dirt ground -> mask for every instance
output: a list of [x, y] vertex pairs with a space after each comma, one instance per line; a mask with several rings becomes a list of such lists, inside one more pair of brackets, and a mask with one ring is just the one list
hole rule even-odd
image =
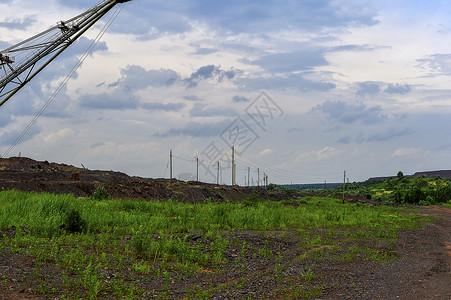
[[[227, 252], [228, 263], [221, 272], [215, 273], [206, 270], [193, 278], [176, 280], [177, 275], [173, 274], [175, 283], [167, 297], [176, 299], [184, 297], [186, 290], [196, 285], [206, 288], [216, 283], [224, 283], [233, 287], [216, 295], [214, 299], [276, 299], [280, 298], [280, 292], [276, 295], [273, 291], [287, 288], [286, 298], [295, 298], [287, 285], [289, 279], [295, 281], [305, 273], [307, 266], [320, 276], [308, 284], [321, 286], [323, 291], [321, 296], [309, 296], [315, 299], [451, 299], [451, 209], [439, 206], [421, 207], [414, 212], [424, 216], [432, 216], [436, 222], [428, 223], [421, 229], [413, 231], [409, 230], [401, 231], [393, 249], [397, 258], [388, 264], [365, 260], [336, 262], [313, 262], [292, 266], [290, 262], [301, 254], [298, 243], [293, 242], [289, 234], [281, 236], [275, 233], [267, 233], [263, 238], [262, 233], [245, 231], [233, 231], [229, 237], [237, 246], [232, 243]], [[91, 196], [98, 184], [103, 184], [113, 198], [142, 198], [155, 200], [172, 198], [194, 203], [208, 200], [219, 201], [236, 201], [248, 197], [251, 193], [250, 189], [227, 187], [194, 183], [170, 182], [165, 179], [151, 179], [130, 177], [125, 174], [111, 171], [92, 171], [55, 163], [39, 162], [26, 158], [0, 159], [0, 190], [9, 189], [57, 193], [71, 193], [78, 197]], [[31, 258], [19, 256], [8, 256], [0, 255], [0, 277], [5, 273], [9, 278], [16, 279], [0, 287], [0, 299], [54, 299], [58, 291], [58, 274], [62, 271], [55, 265], [50, 264], [43, 269], [48, 275], [47, 280], [57, 286], [55, 293], [46, 297], [36, 294], [32, 276], [33, 262]], [[255, 256], [242, 257], [242, 261], [247, 267], [243, 270], [234, 263], [239, 256], [240, 244], [244, 239], [250, 248], [260, 249], [268, 239], [272, 252], [281, 251], [283, 258], [278, 264], [288, 266], [280, 273], [284, 280], [278, 280], [275, 276], [274, 264], [263, 258]], [[158, 280], [150, 281], [144, 277], [139, 280], [145, 289], [158, 291]], [[247, 285], [240, 287], [240, 278], [245, 278]], [[269, 197], [266, 191], [261, 188], [260, 195]], [[371, 245], [371, 247], [386, 247], [386, 245]], [[319, 229], [315, 234], [321, 234]]]
[[344, 270], [353, 276], [352, 285], [346, 284], [340, 288], [334, 289], [320, 298], [322, 299], [440, 299], [447, 300], [451, 299], [451, 209], [445, 207], [431, 206], [421, 208], [419, 213], [423, 216], [431, 216], [435, 218], [436, 222], [428, 224], [421, 230], [401, 232], [395, 250], [399, 258], [394, 263], [377, 265], [377, 267], [365, 266], [360, 267], [353, 264], [342, 266], [331, 271], [342, 273]]

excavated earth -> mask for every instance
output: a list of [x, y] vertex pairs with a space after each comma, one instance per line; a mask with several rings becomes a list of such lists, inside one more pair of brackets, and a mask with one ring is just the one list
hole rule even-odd
[[[308, 266], [317, 276], [312, 283], [322, 286], [322, 296], [309, 296], [315, 299], [438, 299], [451, 300], [451, 209], [441, 206], [417, 207], [414, 212], [425, 217], [432, 216], [435, 221], [426, 223], [421, 230], [401, 230], [391, 252], [396, 253], [396, 259], [388, 263], [362, 260], [337, 262], [311, 262]], [[133, 177], [118, 172], [108, 171], [94, 171], [61, 164], [35, 161], [27, 158], [0, 159], [0, 190], [12, 189], [29, 191], [70, 194], [80, 197], [90, 197], [100, 183], [105, 187], [112, 198], [160, 200], [171, 198], [185, 202], [196, 203], [206, 201], [237, 201], [248, 198], [255, 189], [211, 185], [205, 184]], [[183, 298], [186, 289], [195, 285], [206, 288], [216, 283], [225, 283], [233, 288], [221, 294], [216, 295], [214, 299], [279, 299], [281, 294], [274, 295], [271, 291], [280, 290], [286, 282], [268, 274], [274, 274], [274, 265], [262, 257], [248, 256], [242, 257], [242, 263], [247, 266], [245, 271], [234, 263], [239, 256], [240, 248], [230, 246], [226, 254], [227, 262], [222, 272], [216, 274], [206, 270], [193, 279], [175, 278], [173, 287], [167, 296], [174, 299]], [[0, 299], [53, 299], [57, 297], [61, 284], [58, 274], [62, 271], [55, 265], [50, 264], [43, 269], [48, 273], [48, 280], [55, 288], [55, 292], [47, 297], [37, 294], [31, 280], [25, 280], [28, 269], [31, 273], [33, 262], [31, 258], [19, 256], [0, 256], [0, 278], [4, 275], [13, 280], [6, 285], [0, 286]], [[290, 261], [301, 254], [299, 244], [290, 239], [290, 234], [285, 235], [269, 232], [236, 231], [229, 234], [229, 238], [238, 245], [245, 240], [251, 248], [260, 249], [269, 241], [269, 250], [282, 252], [278, 266], [288, 266], [281, 274], [285, 278], [294, 279], [305, 274], [307, 265], [291, 266]], [[286, 199], [286, 195], [269, 195], [265, 189], [257, 189], [260, 197], [270, 197], [274, 200]], [[158, 289], [157, 281], [147, 281], [143, 277], [142, 284], [146, 290]], [[371, 205], [376, 203], [354, 197], [346, 200]], [[248, 284], [239, 287], [241, 278], [245, 278]], [[286, 298], [296, 298], [287, 291]], [[322, 234], [320, 229], [311, 229], [318, 234]], [[374, 247], [384, 247], [380, 245], [370, 245]], [[2, 232], [7, 235], [15, 233]], [[151, 293], [147, 298], [153, 298]]]
[[[249, 196], [255, 189], [236, 187], [220, 186], [198, 182], [184, 182], [166, 179], [155, 179], [130, 176], [121, 172], [92, 170], [84, 169], [68, 165], [38, 161], [22, 157], [15, 157], [7, 159], [0, 159], [0, 190], [18, 190], [36, 192], [46, 192], [58, 194], [72, 194], [77, 197], [91, 197], [99, 184], [104, 186], [112, 199], [132, 199], [163, 200], [171, 198], [180, 202], [198, 203], [206, 200], [215, 201], [238, 201]], [[257, 189], [261, 197], [267, 198], [268, 194], [265, 189]], [[278, 198], [277, 194], [271, 196]]]

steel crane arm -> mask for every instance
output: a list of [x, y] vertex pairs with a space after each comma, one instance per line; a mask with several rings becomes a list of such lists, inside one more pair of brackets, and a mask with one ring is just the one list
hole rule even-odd
[[30, 81], [99, 20], [112, 9], [115, 5], [131, 1], [132, 0], [108, 0], [102, 2], [79, 15], [65, 21], [61, 21], [56, 25], [38, 34], [4, 50], [0, 51], [0, 107]]

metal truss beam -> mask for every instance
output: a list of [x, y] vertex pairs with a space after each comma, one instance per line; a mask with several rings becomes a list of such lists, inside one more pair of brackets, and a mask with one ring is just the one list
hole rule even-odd
[[34, 36], [8, 48], [0, 51], [0, 107], [4, 104], [15, 94], [30, 81], [90, 28], [113, 8], [115, 5], [131, 1], [132, 0], [108, 0], [103, 1], [81, 14], [68, 20], [58, 22], [58, 24]]

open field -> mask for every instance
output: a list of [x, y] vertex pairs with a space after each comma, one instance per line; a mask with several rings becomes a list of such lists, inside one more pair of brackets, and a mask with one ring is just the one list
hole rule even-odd
[[[183, 203], [171, 200], [157, 202], [140, 200], [98, 200], [53, 194], [4, 191], [0, 193], [0, 292], [4, 298], [60, 299], [167, 298], [204, 298], [243, 298], [332, 299], [341, 295], [370, 299], [377, 293], [400, 293], [407, 296], [420, 284], [435, 276], [449, 276], [449, 265], [446, 261], [446, 248], [443, 247], [443, 257], [434, 258], [430, 265], [425, 266], [429, 259], [423, 259], [422, 265], [412, 265], [411, 258], [405, 255], [417, 246], [406, 241], [413, 237], [418, 238], [431, 226], [439, 226], [430, 217], [412, 212], [410, 208], [398, 208], [347, 203], [343, 205], [338, 199], [330, 198], [308, 197], [296, 200], [274, 202], [265, 200], [251, 199], [233, 203], [208, 202], [200, 204]], [[393, 289], [391, 281], [370, 282], [385, 272], [401, 278], [408, 289], [401, 288]], [[388, 272], [406, 265], [416, 269], [417, 273]], [[450, 291], [443, 292], [443, 299]]]
[[25, 158], [0, 159], [0, 271], [0, 295], [2, 299], [266, 299], [375, 299], [450, 299], [451, 210], [445, 206], [428, 207], [385, 205], [353, 195], [347, 196], [345, 203], [336, 198], [295, 193], [278, 189], [253, 189], [130, 177], [125, 174], [109, 171], [92, 171], [54, 163], [38, 162]]

